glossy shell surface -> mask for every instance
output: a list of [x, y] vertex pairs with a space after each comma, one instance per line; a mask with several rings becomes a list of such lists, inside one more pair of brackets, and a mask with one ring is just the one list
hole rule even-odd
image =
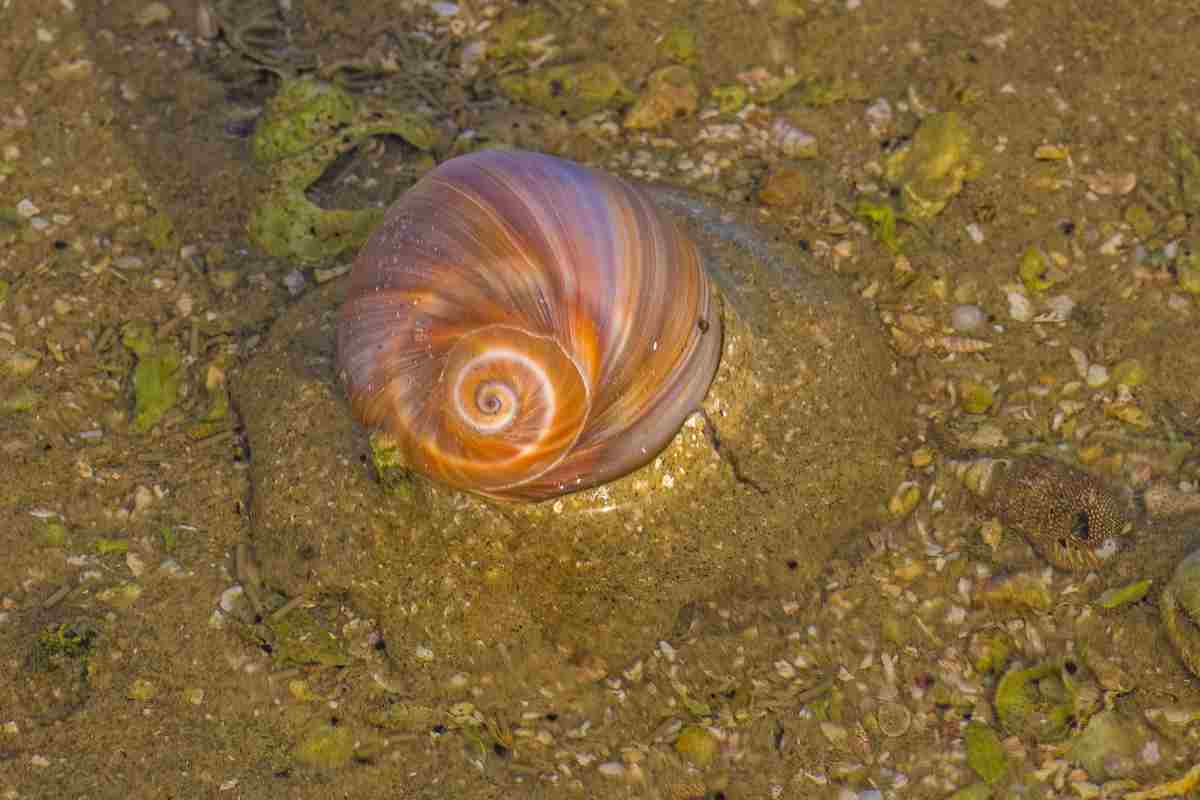
[[610, 175], [549, 156], [521, 152], [487, 151], [452, 159], [429, 173], [394, 205], [357, 258], [338, 328], [338, 364], [355, 415], [366, 427], [387, 433], [411, 468], [454, 487], [501, 499], [538, 500], [602, 484], [645, 463], [664, 447], [707, 392], [721, 354], [721, 324], [699, 252], [689, 238], [637, 188]]

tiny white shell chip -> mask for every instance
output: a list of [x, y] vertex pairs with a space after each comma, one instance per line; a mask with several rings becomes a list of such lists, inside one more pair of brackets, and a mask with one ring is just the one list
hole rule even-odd
[[1087, 369], [1086, 381], [1089, 387], [1094, 388], [1098, 388], [1103, 386], [1109, 381], [1109, 376], [1107, 368], [1102, 365], [1097, 364], [1093, 364]]
[[1034, 311], [1032, 303], [1022, 292], [1015, 290], [1008, 290], [1007, 295], [1010, 316], [1015, 320], [1021, 322], [1025, 322], [1033, 319]]

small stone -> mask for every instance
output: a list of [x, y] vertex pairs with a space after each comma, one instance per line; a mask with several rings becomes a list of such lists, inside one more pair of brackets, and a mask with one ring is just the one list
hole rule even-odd
[[745, 87], [740, 85], [716, 86], [711, 93], [712, 100], [716, 103], [718, 111], [722, 114], [735, 114], [744, 107], [748, 99], [748, 93]]
[[1144, 240], [1149, 238], [1153, 233], [1156, 226], [1155, 221], [1148, 208], [1138, 202], [1127, 207], [1123, 215], [1124, 220], [1132, 227], [1138, 238]]
[[222, 592], [218, 601], [218, 606], [221, 611], [227, 614], [233, 613], [239, 606], [244, 593], [243, 587], [239, 584], [235, 584]]
[[773, 207], [788, 208], [798, 205], [810, 191], [809, 180], [805, 173], [793, 165], [783, 164], [776, 167], [766, 176], [759, 191], [758, 198], [762, 204]]
[[1044, 611], [1049, 610], [1053, 603], [1048, 587], [1037, 577], [1024, 572], [1010, 576], [990, 579], [980, 587], [977, 595], [981, 605], [987, 608], [1008, 607], [1021, 607]]
[[1111, 195], [1126, 195], [1133, 191], [1137, 183], [1137, 175], [1131, 172], [1115, 174], [1102, 172], [1083, 177], [1091, 191], [1098, 195], [1106, 196]]
[[1145, 411], [1131, 402], [1115, 402], [1103, 404], [1104, 415], [1127, 424], [1144, 429], [1149, 428], [1153, 425]]
[[972, 333], [982, 328], [987, 321], [987, 315], [979, 306], [972, 304], [962, 304], [955, 307], [951, 313], [951, 325], [958, 333]]
[[197, 37], [202, 40], [213, 40], [220, 34], [220, 25], [209, 2], [199, 2], [196, 7], [195, 24], [195, 29]]
[[161, 2], [152, 2], [144, 7], [136, 16], [136, 21], [139, 26], [144, 27], [148, 27], [152, 25], [166, 23], [171, 17], [173, 12], [168, 6]]
[[97, 595], [97, 599], [106, 604], [119, 609], [126, 609], [132, 606], [138, 599], [142, 593], [142, 589], [137, 583], [126, 583], [102, 591]]
[[137, 256], [123, 256], [116, 259], [113, 263], [113, 267], [122, 271], [130, 271], [142, 269], [145, 265], [144, 260]]
[[689, 725], [682, 729], [674, 744], [675, 751], [695, 765], [702, 768], [712, 763], [717, 753], [719, 744], [715, 736], [707, 728], [697, 725]]
[[1034, 156], [1035, 160], [1048, 161], [1059, 161], [1069, 159], [1070, 151], [1066, 145], [1052, 144], [1044, 144], [1039, 146], [1035, 149]]
[[699, 91], [690, 72], [686, 67], [675, 65], [662, 68], [651, 74], [644, 90], [626, 116], [623, 125], [629, 129], [651, 129], [660, 127], [674, 119], [689, 116], [695, 113], [699, 100]]
[[6, 356], [3, 362], [3, 371], [12, 377], [20, 379], [28, 377], [33, 374], [40, 362], [40, 356], [32, 353], [17, 352]]
[[209, 282], [215, 288], [225, 290], [230, 290], [237, 287], [241, 279], [241, 275], [237, 270], [231, 269], [215, 270], [209, 273]]
[[143, 678], [137, 678], [132, 682], [127, 696], [131, 699], [145, 702], [153, 699], [157, 694], [157, 687], [150, 681]]
[[960, 382], [959, 386], [960, 400], [960, 406], [968, 414], [985, 414], [991, 409], [995, 399], [993, 390], [988, 386], [982, 383], [968, 379]]
[[898, 737], [904, 735], [909, 729], [912, 717], [911, 713], [904, 705], [894, 702], [884, 702], [880, 707], [877, 713], [877, 719], [881, 732], [890, 737]]
[[865, 112], [865, 117], [872, 135], [878, 137], [884, 135], [891, 127], [893, 120], [893, 109], [887, 98], [879, 98], [868, 106]]
[[1109, 374], [1107, 368], [1102, 365], [1096, 364], [1091, 364], [1088, 368], [1086, 376], [1086, 381], [1089, 387], [1094, 388], [1098, 388], [1103, 386], [1109, 382]]
[[1032, 303], [1026, 295], [1019, 291], [1015, 290], [1007, 290], [1006, 295], [1009, 305], [1009, 314], [1015, 321], [1024, 322], [1031, 320], [1034, 316], [1034, 312]]
[[817, 139], [811, 134], [798, 127], [785, 117], [781, 116], [772, 121], [769, 131], [769, 139], [786, 157], [796, 159], [812, 159], [818, 155], [819, 147]]
[[1111, 377], [1116, 384], [1132, 388], [1139, 386], [1144, 383], [1147, 377], [1147, 371], [1137, 359], [1125, 359], [1114, 366]]
[[849, 735], [848, 730], [843, 726], [834, 722], [822, 721], [819, 725], [822, 733], [828, 742], [834, 746], [840, 748], [846, 745]]
[[291, 296], [295, 297], [303, 293], [305, 287], [306, 281], [303, 273], [298, 270], [292, 270], [284, 276], [283, 281], [285, 287]]
[[353, 758], [355, 746], [355, 735], [350, 725], [322, 722], [310, 728], [293, 750], [293, 756], [299, 763], [318, 768], [335, 769], [349, 764]]
[[919, 485], [910, 481], [901, 484], [888, 501], [888, 510], [894, 517], [899, 518], [905, 517], [914, 510], [920, 501], [922, 493]]
[[155, 495], [149, 488], [143, 485], [139, 485], [135, 489], [133, 501], [133, 515], [141, 515], [155, 502]]
[[698, 47], [698, 40], [696, 32], [691, 28], [681, 25], [672, 29], [665, 34], [659, 44], [659, 51], [670, 60], [680, 63], [690, 63], [695, 60]]
[[1009, 443], [1009, 438], [1000, 427], [994, 424], [988, 423], [980, 426], [963, 441], [965, 445], [973, 449], [986, 450], [1006, 447]]

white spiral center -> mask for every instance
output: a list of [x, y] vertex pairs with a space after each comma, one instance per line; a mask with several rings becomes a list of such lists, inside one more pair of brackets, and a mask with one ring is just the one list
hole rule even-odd
[[539, 397], [538, 417], [529, 421], [535, 428], [544, 426], [553, 416], [555, 411], [555, 395], [553, 381], [542, 364], [523, 353], [510, 349], [492, 349], [477, 355], [466, 362], [458, 372], [452, 394], [456, 413], [466, 426], [482, 434], [493, 435], [505, 431], [520, 415], [529, 413], [528, 402], [531, 397]]

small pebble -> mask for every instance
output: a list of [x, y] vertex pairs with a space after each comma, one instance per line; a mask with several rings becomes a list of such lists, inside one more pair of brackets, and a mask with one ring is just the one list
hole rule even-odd
[[119, 270], [138, 270], [144, 267], [144, 262], [142, 258], [135, 256], [123, 256], [118, 258], [113, 262], [113, 266]]
[[222, 592], [219, 601], [219, 609], [227, 613], [232, 613], [236, 608], [243, 594], [243, 589], [241, 585], [236, 584]]
[[866, 109], [865, 116], [869, 127], [873, 135], [879, 136], [885, 133], [891, 126], [893, 119], [893, 113], [892, 106], [886, 98], [879, 98]]
[[1015, 290], [1010, 290], [1006, 292], [1008, 301], [1010, 316], [1015, 320], [1021, 322], [1029, 321], [1034, 316], [1033, 306], [1029, 298], [1020, 292]]
[[951, 314], [951, 326], [959, 333], [972, 333], [977, 331], [987, 322], [987, 315], [981, 308], [972, 304], [963, 304], [955, 307]]
[[804, 172], [790, 164], [782, 164], [771, 170], [764, 180], [759, 192], [759, 199], [764, 205], [787, 208], [797, 205], [810, 191], [809, 181]]
[[283, 279], [284, 284], [288, 292], [293, 296], [299, 296], [304, 290], [306, 281], [303, 273], [297, 270], [292, 270]]
[[789, 120], [783, 117], [778, 117], [772, 122], [768, 133], [771, 143], [781, 151], [787, 157], [797, 159], [815, 158], [818, 151], [818, 142], [814, 136], [792, 124]]
[[152, 25], [165, 23], [170, 20], [173, 12], [168, 6], [161, 2], [152, 2], [144, 7], [136, 16], [136, 20], [139, 26], [144, 27], [148, 27]]

